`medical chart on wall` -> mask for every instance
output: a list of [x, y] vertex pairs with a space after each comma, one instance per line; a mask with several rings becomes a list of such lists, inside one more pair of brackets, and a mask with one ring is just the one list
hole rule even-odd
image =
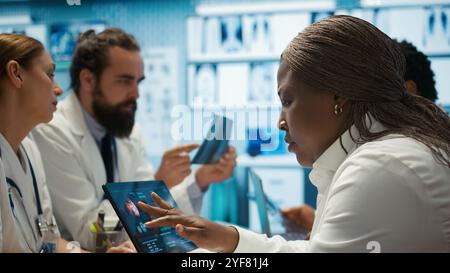
[[145, 139], [147, 156], [161, 156], [165, 150], [171, 147], [175, 144], [171, 134], [171, 125], [173, 122], [171, 116], [171, 111], [174, 106], [179, 103], [178, 98], [179, 85], [178, 67], [178, 50], [174, 47], [166, 47], [162, 48], [151, 48], [143, 49], [142, 53], [144, 61], [144, 68], [145, 80], [139, 85], [140, 94], [136, 119], [140, 126]]

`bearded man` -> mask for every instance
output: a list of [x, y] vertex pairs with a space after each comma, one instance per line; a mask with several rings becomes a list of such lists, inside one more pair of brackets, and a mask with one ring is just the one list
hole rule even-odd
[[[203, 193], [211, 183], [220, 182], [230, 177], [236, 163], [236, 151], [232, 146], [217, 164], [203, 165], [192, 174], [190, 160], [187, 153], [196, 148], [197, 144], [181, 145], [165, 152], [158, 170], [154, 172], [149, 161], [145, 155], [144, 139], [135, 120], [139, 90], [138, 85], [144, 78], [144, 66], [138, 43], [133, 36], [120, 29], [111, 28], [97, 34], [92, 29], [82, 33], [78, 39], [70, 69], [71, 87], [74, 91], [60, 103], [51, 123], [40, 126], [31, 134], [40, 149], [43, 158], [49, 191], [53, 201], [54, 212], [63, 237], [68, 240], [78, 241], [83, 248], [94, 251], [96, 245], [94, 234], [91, 230], [91, 225], [105, 212], [104, 221], [105, 225], [118, 225], [118, 218], [108, 201], [104, 197], [102, 186], [106, 183], [121, 181], [163, 180], [170, 190], [181, 210], [189, 214], [200, 212]], [[123, 233], [118, 243], [128, 239], [124, 231]]]

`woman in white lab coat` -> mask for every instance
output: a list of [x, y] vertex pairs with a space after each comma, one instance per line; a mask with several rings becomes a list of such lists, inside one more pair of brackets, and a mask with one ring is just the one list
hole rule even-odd
[[[0, 252], [74, 252], [81, 251], [77, 247], [59, 238], [59, 232], [53, 216], [50, 196], [46, 184], [41, 155], [33, 142], [27, 136], [34, 127], [40, 123], [47, 122], [51, 120], [57, 104], [57, 97], [62, 91], [54, 80], [55, 66], [50, 56], [39, 41], [23, 35], [7, 34], [0, 34]], [[111, 252], [128, 252], [133, 250], [126, 245], [111, 249]]]
[[450, 117], [430, 101], [422, 97], [408, 94], [403, 77], [405, 70], [405, 60], [399, 49], [390, 38], [368, 22], [349, 16], [333, 16], [311, 25], [293, 39], [282, 54], [278, 75], [278, 92], [282, 105], [279, 127], [287, 132], [285, 140], [289, 145], [289, 151], [295, 153], [300, 164], [312, 168], [310, 179], [318, 189], [317, 210], [309, 240], [287, 241], [277, 235], [271, 238], [237, 227], [223, 226], [198, 217], [186, 216], [173, 209], [153, 195], [160, 208], [140, 203], [140, 207], [158, 218], [145, 224], [149, 227], [173, 225], [181, 236], [191, 240], [200, 247], [219, 252], [440, 252], [450, 252]]

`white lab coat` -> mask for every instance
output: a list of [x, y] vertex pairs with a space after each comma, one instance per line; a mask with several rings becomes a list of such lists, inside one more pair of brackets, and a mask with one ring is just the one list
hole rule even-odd
[[[28, 162], [26, 158], [24, 160], [26, 171], [22, 168], [21, 163], [9, 144], [4, 137], [0, 133], [0, 146], [2, 155], [0, 161], [0, 252], [18, 253], [29, 252], [37, 252], [41, 249], [42, 239], [39, 235], [36, 223], [37, 215], [37, 208], [32, 178]], [[26, 138], [22, 143], [20, 149], [23, 156], [27, 154], [33, 167], [38, 187], [43, 213], [46, 220], [50, 223], [53, 218], [52, 207], [49, 193], [47, 187], [41, 158], [38, 149], [30, 139]], [[22, 193], [23, 199], [19, 196], [11, 193], [11, 197], [14, 205], [14, 215], [10, 202], [10, 198], [9, 194], [11, 186], [6, 181], [6, 175], [16, 183]], [[56, 227], [55, 232], [59, 234]]]
[[[49, 188], [55, 210], [55, 216], [62, 234], [65, 239], [78, 241], [82, 247], [91, 250], [95, 248], [94, 236], [90, 230], [90, 225], [97, 220], [99, 209], [106, 210], [106, 221], [118, 219], [108, 200], [102, 200], [104, 193], [101, 187], [106, 182], [106, 173], [100, 152], [96, 143], [86, 125], [78, 98], [72, 93], [58, 105], [58, 109], [50, 123], [39, 126], [33, 131], [33, 137], [41, 152], [44, 162], [44, 167], [48, 180]], [[150, 164], [145, 155], [144, 140], [136, 123], [129, 138], [116, 139], [119, 181], [137, 181], [154, 179], [154, 173]], [[187, 182], [185, 181], [170, 190], [180, 209], [191, 215], [193, 211], [187, 191]]]
[[[279, 236], [269, 237], [238, 228], [240, 239], [235, 252], [450, 252], [450, 167], [437, 163], [426, 146], [410, 138], [398, 135], [392, 135], [358, 146], [352, 141], [348, 131], [342, 135], [342, 142], [350, 154], [346, 155], [337, 139], [314, 163], [310, 178], [313, 184], [318, 188], [317, 210], [310, 241], [286, 241]], [[372, 128], [377, 131], [383, 127], [375, 121]], [[352, 136], [358, 136], [354, 126]]]

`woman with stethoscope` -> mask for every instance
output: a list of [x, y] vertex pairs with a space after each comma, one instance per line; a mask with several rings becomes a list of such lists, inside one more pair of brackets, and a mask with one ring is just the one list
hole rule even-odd
[[[63, 92], [54, 80], [55, 66], [50, 56], [39, 41], [23, 35], [7, 34], [0, 34], [0, 252], [72, 252], [78, 249], [59, 237], [59, 231], [53, 216], [50, 196], [46, 185], [45, 174], [42, 163], [42, 159], [38, 149], [32, 140], [27, 137], [31, 130], [37, 125], [51, 120], [57, 104], [56, 97]], [[132, 252], [132, 248], [128, 243], [112, 249], [109, 252]]]

